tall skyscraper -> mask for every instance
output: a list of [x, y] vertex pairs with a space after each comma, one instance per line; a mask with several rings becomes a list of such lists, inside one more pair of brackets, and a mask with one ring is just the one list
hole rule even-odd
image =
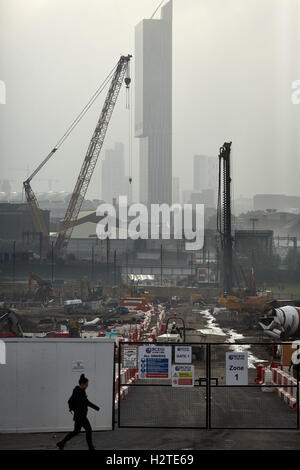
[[144, 203], [172, 203], [172, 0], [161, 8], [161, 19], [144, 19], [135, 27], [135, 135], [140, 141], [140, 201]]
[[105, 158], [102, 163], [102, 199], [108, 203], [112, 203], [114, 198], [118, 198], [119, 195], [128, 195], [128, 179], [125, 175], [124, 145], [121, 143], [115, 143], [114, 148], [106, 150], [105, 154]]

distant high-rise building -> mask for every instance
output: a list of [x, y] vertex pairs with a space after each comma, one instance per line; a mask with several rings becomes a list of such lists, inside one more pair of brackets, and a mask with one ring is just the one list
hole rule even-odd
[[212, 189], [206, 189], [202, 191], [192, 191], [190, 197], [190, 201], [189, 201], [193, 206], [197, 204], [204, 204], [205, 208], [214, 208], [215, 206], [215, 191]]
[[207, 189], [211, 189], [216, 190], [218, 178], [217, 179], [218, 171], [218, 159], [213, 157], [209, 157], [204, 155], [194, 155], [193, 187], [194, 191], [202, 191]]
[[124, 145], [121, 143], [116, 143], [113, 149], [106, 150], [105, 154], [105, 158], [102, 163], [102, 199], [107, 202], [112, 203], [114, 199], [118, 198], [119, 195], [128, 195], [128, 179], [125, 175]]
[[192, 191], [190, 190], [183, 190], [182, 193], [182, 203], [185, 204], [190, 203], [191, 197], [191, 195]]
[[172, 202], [175, 203], [180, 203], [180, 181], [179, 177], [173, 177], [172, 180]]
[[140, 141], [140, 201], [146, 203], [172, 203], [172, 0], [161, 8], [161, 19], [144, 19], [135, 27], [135, 135]]

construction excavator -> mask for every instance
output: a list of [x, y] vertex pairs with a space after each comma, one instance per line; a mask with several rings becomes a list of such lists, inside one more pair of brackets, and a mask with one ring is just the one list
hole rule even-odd
[[23, 337], [23, 331], [20, 324], [18, 319], [14, 311], [7, 307], [0, 307], [0, 338], [11, 337]]
[[[47, 302], [52, 296], [53, 298], [53, 289], [51, 283], [47, 281], [42, 280], [39, 276], [31, 272], [29, 272], [28, 285], [28, 290], [29, 294], [33, 294], [35, 299], [35, 300], [39, 300], [43, 302]], [[33, 291], [33, 281], [37, 284], [37, 288], [34, 293]]]
[[68, 137], [109, 82], [110, 78], [111, 81], [102, 110], [91, 139], [79, 174], [64, 218], [61, 224], [60, 230], [54, 246], [54, 252], [57, 257], [61, 257], [68, 244], [75, 224], [83, 202], [101, 150], [112, 114], [119, 94], [122, 83], [125, 81], [127, 92], [131, 81], [129, 64], [130, 64], [131, 55], [121, 56], [116, 65], [86, 105], [51, 151], [35, 170], [23, 183], [26, 198], [34, 225], [36, 231], [41, 234], [42, 240], [42, 253], [47, 255], [50, 251], [49, 234], [39, 206], [38, 201], [31, 186], [31, 181], [44, 166], [52, 157]]
[[257, 292], [254, 271], [253, 267], [250, 273], [250, 277], [249, 281], [248, 286], [240, 289], [238, 295], [232, 295], [223, 294], [218, 300], [218, 306], [225, 308], [228, 310], [234, 311], [259, 312], [264, 312], [269, 304], [271, 299], [271, 291]]

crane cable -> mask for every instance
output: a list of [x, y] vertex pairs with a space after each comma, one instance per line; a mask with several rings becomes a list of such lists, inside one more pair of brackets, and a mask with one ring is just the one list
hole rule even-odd
[[110, 80], [117, 66], [118, 62], [117, 62], [109, 74], [106, 78], [100, 85], [88, 102], [81, 111], [75, 118], [67, 129], [63, 135], [58, 141], [52, 150], [40, 164], [32, 174], [25, 180], [29, 183], [32, 179], [41, 169], [45, 164], [51, 157], [63, 144], [85, 115], [105, 88]]
[[155, 10], [150, 18], [150, 19], [154, 19], [153, 18], [160, 7], [161, 7], [165, 0], [162, 0], [158, 6]]
[[104, 89], [110, 80], [117, 66], [117, 64], [115, 64], [115, 65], [109, 74], [96, 91], [82, 110], [77, 116], [71, 124], [67, 130], [61, 138], [60, 138], [55, 147], [57, 149], [61, 146], [68, 137], [90, 108]]

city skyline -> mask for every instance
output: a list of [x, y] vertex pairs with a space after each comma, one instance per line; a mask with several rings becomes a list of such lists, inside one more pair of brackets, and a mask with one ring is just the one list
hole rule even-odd
[[[192, 187], [192, 156], [198, 153], [217, 157], [219, 148], [225, 140], [232, 140], [232, 165], [235, 197], [252, 197], [257, 193], [272, 193], [275, 185], [280, 193], [289, 195], [298, 194], [300, 172], [298, 155], [300, 106], [291, 103], [292, 84], [299, 76], [298, 58], [300, 3], [289, 0], [277, 0], [273, 2], [272, 15], [269, 14], [269, 2], [252, 0], [222, 2], [213, 0], [183, 2], [179, 0], [174, 3], [173, 34], [173, 175], [180, 175], [182, 188]], [[69, 0], [60, 1], [59, 22], [56, 15], [57, 0], [28, 0], [26, 6], [15, 0], [0, 0], [0, 32], [2, 43], [0, 62], [1, 78], [6, 84], [6, 105], [0, 105], [1, 134], [0, 145], [1, 156], [0, 169], [3, 178], [14, 179], [13, 188], [21, 191], [22, 181], [27, 177], [26, 166], [35, 169], [117, 60], [120, 53], [134, 52], [134, 26], [144, 18], [150, 18], [157, 5], [155, 0], [132, 1], [130, 10], [124, 1], [90, 0], [88, 10], [83, 1], [78, 0], [75, 5]], [[101, 107], [100, 99], [73, 136], [41, 173], [41, 178], [58, 178], [63, 175], [62, 181], [52, 186], [59, 191], [72, 191], [81, 164]], [[129, 166], [128, 155], [128, 113], [125, 107], [125, 92], [122, 91], [104, 147], [110, 148], [117, 140], [125, 143], [126, 171]], [[133, 200], [138, 200], [139, 182], [138, 142], [133, 142]], [[99, 199], [100, 171], [96, 171], [87, 197]], [[34, 188], [39, 192], [48, 187], [47, 182], [34, 181]], [[24, 168], [23, 172], [10, 169]], [[131, 77], [134, 83], [134, 65]]]

